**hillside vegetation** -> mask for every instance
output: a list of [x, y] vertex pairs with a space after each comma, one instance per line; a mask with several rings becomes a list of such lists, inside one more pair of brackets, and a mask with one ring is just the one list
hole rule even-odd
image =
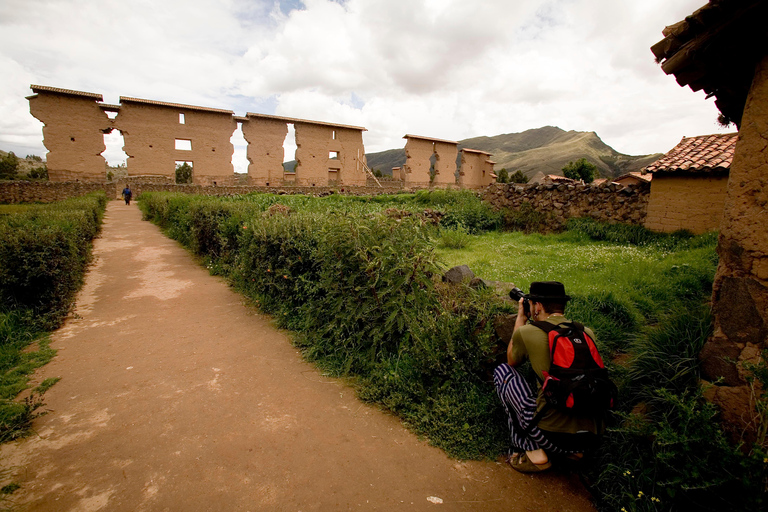
[[[626, 155], [618, 152], [603, 142], [595, 132], [566, 131], [557, 127], [547, 126], [541, 128], [528, 130], [523, 132], [470, 138], [459, 141], [459, 148], [473, 148], [491, 153], [497, 170], [504, 168], [511, 172], [520, 170], [530, 178], [540, 171], [546, 174], [562, 174], [561, 169], [569, 162], [584, 158], [597, 166], [602, 177], [616, 177], [625, 173], [638, 171], [659, 158], [661, 154], [636, 156]], [[386, 174], [391, 173], [391, 168], [405, 165], [405, 149], [395, 149], [366, 155], [370, 169], [379, 169]]]

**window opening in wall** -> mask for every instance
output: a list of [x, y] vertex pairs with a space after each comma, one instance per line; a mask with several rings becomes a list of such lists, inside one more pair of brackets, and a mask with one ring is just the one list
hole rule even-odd
[[337, 139], [337, 132], [338, 131], [334, 130], [332, 132], [332, 139], [335, 140]]
[[329, 154], [329, 159], [336, 160], [340, 159], [339, 158], [339, 152], [337, 151], [330, 151]]
[[175, 178], [177, 184], [185, 184], [193, 182], [193, 161], [176, 161], [176, 167]]
[[231, 161], [234, 169], [234, 172], [238, 174], [247, 174], [249, 162], [247, 156], [247, 143], [244, 137], [241, 123], [237, 123], [237, 127], [230, 139], [230, 141], [234, 149]]
[[191, 151], [192, 149], [192, 142], [191, 140], [181, 139], [175, 139], [175, 149], [178, 150]]
[[122, 178], [127, 176], [127, 162], [128, 156], [123, 149], [124, 145], [124, 138], [121, 131], [113, 128], [103, 135], [105, 150], [100, 154], [106, 159], [106, 178], [110, 181]]
[[179, 113], [179, 124], [185, 124], [185, 114], [183, 113]]
[[294, 124], [287, 124], [288, 130], [283, 146], [284, 150], [284, 162], [283, 166], [285, 172], [293, 173], [296, 169], [296, 152], [297, 148]]
[[109, 119], [114, 119], [117, 117], [118, 113], [117, 111], [105, 111], [106, 114]]
[[430, 182], [433, 182], [436, 175], [436, 171], [437, 155], [436, 153], [433, 153], [430, 158], [430, 167], [429, 172]]

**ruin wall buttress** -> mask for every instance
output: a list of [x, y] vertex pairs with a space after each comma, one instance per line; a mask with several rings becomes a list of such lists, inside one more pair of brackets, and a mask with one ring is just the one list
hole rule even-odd
[[283, 145], [288, 132], [287, 122], [274, 119], [269, 119], [257, 117], [249, 117], [242, 125], [243, 136], [248, 144], [247, 149], [247, 158], [249, 162], [248, 173], [249, 183], [253, 185], [273, 185], [281, 183], [284, 178], [284, 149]]
[[324, 125], [294, 122], [297, 149], [296, 154], [295, 183], [300, 186], [325, 186], [331, 181], [337, 183], [341, 162], [337, 159], [332, 160], [329, 156], [331, 142], [334, 131], [332, 127]]
[[491, 174], [493, 170], [493, 165], [488, 162], [488, 153], [462, 150], [461, 155], [461, 164], [459, 174], [459, 184], [461, 188], [480, 189], [485, 187], [497, 181]]
[[435, 165], [435, 175], [432, 184], [439, 187], [446, 188], [452, 188], [456, 186], [456, 162], [458, 155], [458, 144], [443, 142], [439, 141], [435, 141], [434, 146], [434, 150], [436, 158]]
[[[234, 179], [234, 169], [231, 162], [234, 148], [230, 140], [237, 126], [232, 112], [220, 112], [133, 101], [121, 97], [121, 107], [115, 123], [124, 136], [124, 151], [128, 155], [127, 168], [130, 175], [151, 174], [175, 176], [176, 161], [192, 162], [194, 183], [209, 184], [215, 181], [224, 183]], [[176, 149], [176, 140], [191, 141], [191, 150]]]
[[44, 123], [43, 132], [45, 146], [48, 150], [46, 161], [50, 181], [59, 182], [80, 180], [87, 181], [104, 181], [106, 177], [106, 161], [101, 154], [106, 148], [103, 135], [111, 131], [113, 124], [106, 114], [98, 105], [96, 95], [89, 97], [83, 96], [40, 93], [29, 97], [30, 111], [33, 116]]
[[367, 164], [362, 134], [362, 130], [342, 128], [337, 128], [335, 131], [336, 139], [329, 150], [334, 151], [339, 151], [339, 159], [341, 163], [341, 167], [339, 179], [339, 184], [347, 186], [366, 186], [368, 175], [363, 165]]
[[427, 187], [431, 184], [430, 175], [431, 158], [434, 153], [434, 141], [415, 138], [408, 138], [405, 146], [406, 158], [406, 162], [403, 167], [404, 183], [406, 187]]

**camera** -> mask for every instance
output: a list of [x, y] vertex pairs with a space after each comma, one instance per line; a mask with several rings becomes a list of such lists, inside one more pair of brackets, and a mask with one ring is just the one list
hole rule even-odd
[[530, 304], [529, 300], [525, 297], [525, 293], [520, 289], [514, 286], [509, 293], [510, 298], [517, 302], [523, 297], [523, 307], [524, 313], [527, 318], [531, 318], [530, 308]]

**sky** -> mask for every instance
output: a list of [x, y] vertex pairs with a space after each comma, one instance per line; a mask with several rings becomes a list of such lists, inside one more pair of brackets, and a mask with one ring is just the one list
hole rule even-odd
[[[405, 133], [452, 140], [517, 132], [549, 125], [567, 130], [593, 131], [618, 152], [634, 155], [667, 152], [686, 136], [736, 131], [719, 127], [713, 100], [680, 86], [655, 63], [650, 47], [663, 38], [662, 29], [683, 19], [707, 0], [69, 0], [0, 0], [0, 150], [45, 156], [41, 123], [29, 114], [30, 83], [102, 94], [106, 103], [118, 103], [120, 95], [231, 110], [238, 116], [252, 112], [367, 127], [363, 140], [368, 153], [403, 147]], [[125, 159], [118, 131], [107, 137], [106, 159], [114, 165]], [[245, 142], [239, 130], [233, 135], [235, 171], [246, 172]], [[292, 132], [286, 140], [286, 160], [292, 159]]]

